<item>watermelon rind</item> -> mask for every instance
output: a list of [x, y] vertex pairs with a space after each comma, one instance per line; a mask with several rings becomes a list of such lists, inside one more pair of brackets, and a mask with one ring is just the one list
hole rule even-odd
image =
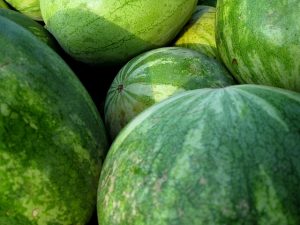
[[105, 130], [98, 112], [88, 93], [68, 66], [52, 49], [42, 42], [29, 31], [10, 20], [0, 16], [0, 148], [0, 225], [43, 225], [47, 224], [64, 225], [83, 225], [87, 223], [93, 213], [96, 202], [96, 191], [102, 162], [107, 146]]
[[283, 89], [258, 85], [236, 85], [218, 89], [200, 89], [187, 91], [171, 97], [147, 109], [133, 120], [123, 129], [110, 148], [101, 173], [98, 191], [98, 218], [101, 225], [207, 225], [233, 224], [238, 225], [296, 225], [300, 224], [300, 194], [298, 190], [300, 183], [300, 94]]

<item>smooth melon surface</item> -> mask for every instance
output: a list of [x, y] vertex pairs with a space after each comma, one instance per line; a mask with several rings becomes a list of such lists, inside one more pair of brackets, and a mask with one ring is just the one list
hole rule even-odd
[[197, 0], [179, 0], [175, 1], [163, 0], [68, 0], [41, 0], [41, 10], [47, 28], [56, 38], [61, 45], [71, 56], [80, 61], [93, 64], [97, 64], [112, 65], [116, 64], [121, 65], [142, 52], [165, 45], [173, 39], [188, 20], [196, 6]]

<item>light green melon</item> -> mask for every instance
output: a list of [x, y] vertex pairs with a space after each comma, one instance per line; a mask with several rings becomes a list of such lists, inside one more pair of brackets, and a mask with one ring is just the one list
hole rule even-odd
[[98, 64], [121, 64], [125, 63], [138, 54], [150, 49], [166, 45], [174, 38], [190, 17], [196, 6], [197, 0], [177, 0], [175, 1], [163, 0], [63, 0], [40, 0], [41, 11], [48, 30], [54, 35], [66, 52], [76, 59], [87, 63]]
[[8, 3], [14, 8], [24, 14], [35, 20], [41, 21], [43, 20], [42, 17], [40, 10], [40, 1], [38, 0], [6, 0], [7, 4]]
[[0, 8], [4, 8], [9, 9], [9, 7], [6, 3], [5, 1], [1, 0], [0, 1]]
[[196, 9], [189, 22], [185, 26], [176, 39], [174, 45], [176, 46], [189, 48], [203, 53], [211, 57], [216, 58], [218, 57], [216, 46], [215, 37], [215, 22], [216, 10], [214, 7], [203, 5], [199, 5]]

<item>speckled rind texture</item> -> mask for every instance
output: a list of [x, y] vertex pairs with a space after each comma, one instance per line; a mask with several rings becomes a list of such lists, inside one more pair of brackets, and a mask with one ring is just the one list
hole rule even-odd
[[232, 77], [223, 65], [214, 59], [209, 58], [205, 55], [186, 48], [176, 47], [163, 47], [157, 49], [151, 50], [136, 57], [127, 63], [119, 72], [116, 76], [111, 85], [106, 96], [104, 113], [106, 126], [112, 138], [114, 138], [126, 124], [141, 112], [152, 105], [163, 100], [170, 96], [186, 90], [208, 87], [223, 87], [236, 84]]
[[277, 88], [258, 85], [237, 85], [218, 89], [206, 89], [190, 90], [167, 99], [149, 108], [133, 120], [120, 134], [111, 147], [105, 161], [101, 175], [98, 193], [98, 212], [99, 224], [104, 225], [250, 225], [300, 225], [300, 195], [299, 191], [300, 181], [300, 93]]
[[40, 9], [40, 1], [38, 0], [7, 0], [5, 1], [11, 5], [11, 6], [17, 10], [33, 19], [39, 21], [43, 21]]
[[286, 0], [264, 1], [259, 0], [251, 1], [229, 0], [219, 0], [217, 5], [216, 30], [216, 42], [219, 53], [222, 59], [228, 68], [237, 79], [243, 83], [250, 83], [261, 84], [280, 87], [300, 92], [300, 19], [300, 1], [296, 0]]
[[0, 17], [0, 149], [0, 225], [83, 225], [87, 223], [96, 205], [96, 193], [103, 156], [107, 146], [106, 137], [102, 121], [90, 97], [74, 74], [59, 56], [50, 48], [39, 40], [31, 33], [8, 19]]
[[111, 65], [125, 63], [134, 56], [147, 50], [165, 45], [173, 39], [188, 20], [196, 6], [197, 0], [179, 0], [175, 1], [163, 0], [60, 0], [40, 0], [41, 11], [48, 30], [53, 34], [64, 49], [67, 52], [76, 59], [87, 63]]

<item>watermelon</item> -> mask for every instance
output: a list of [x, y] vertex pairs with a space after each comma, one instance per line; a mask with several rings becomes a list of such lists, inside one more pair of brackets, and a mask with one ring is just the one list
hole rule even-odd
[[219, 54], [227, 67], [240, 83], [250, 83], [267, 85], [279, 87], [296, 91], [300, 91], [300, 19], [300, 0], [283, 1], [279, 0], [269, 1], [256, 0], [252, 1], [228, 0], [219, 0], [217, 5], [216, 26], [216, 42]]
[[182, 30], [176, 39], [174, 45], [176, 46], [189, 48], [203, 53], [213, 58], [217, 58], [218, 53], [217, 52], [215, 38], [215, 24], [216, 8], [214, 7], [203, 5], [198, 5], [192, 17]]
[[123, 65], [133, 57], [147, 50], [166, 45], [173, 39], [188, 20], [196, 6], [197, 0], [180, 0], [174, 1], [162, 0], [73, 0], [41, 0], [40, 3], [42, 14], [48, 30], [53, 34], [64, 49], [68, 53], [74, 58], [79, 61], [92, 64], [111, 65]]
[[37, 39], [32, 33], [6, 18], [0, 17], [0, 149], [0, 225], [68, 225], [72, 224], [83, 225], [89, 220], [96, 204], [97, 187], [102, 161], [107, 145], [105, 130], [101, 119], [92, 100], [75, 75], [60, 57], [50, 48], [45, 44]]
[[39, 0], [7, 0], [5, 1], [11, 5], [11, 6], [17, 10], [33, 19], [38, 21], [42, 21], [43, 20], [42, 17], [39, 4], [40, 4]]
[[176, 47], [164, 47], [151, 50], [136, 57], [127, 63], [119, 72], [113, 81], [108, 91], [104, 109], [106, 126], [112, 138], [116, 136], [124, 126], [138, 114], [150, 106], [174, 94], [187, 90], [208, 87], [222, 87], [235, 84], [233, 79], [224, 66], [215, 60], [210, 58], [205, 55], [186, 48]]
[[19, 25], [29, 30], [30, 31], [37, 37], [48, 45], [55, 50], [56, 50], [58, 46], [55, 40], [51, 34], [40, 24], [29, 17], [16, 11], [8, 9], [0, 9], [0, 16], [5, 17], [13, 21]]
[[269, 86], [245, 84], [216, 89], [204, 89], [190, 90], [171, 97], [147, 109], [126, 126], [112, 144], [104, 163], [99, 182], [97, 205], [99, 224], [104, 225], [231, 225], [300, 225], [300, 219], [300, 93]]
[[1, 0], [0, 1], [0, 8], [4, 8], [8, 9], [9, 7], [6, 3], [5, 1]]

